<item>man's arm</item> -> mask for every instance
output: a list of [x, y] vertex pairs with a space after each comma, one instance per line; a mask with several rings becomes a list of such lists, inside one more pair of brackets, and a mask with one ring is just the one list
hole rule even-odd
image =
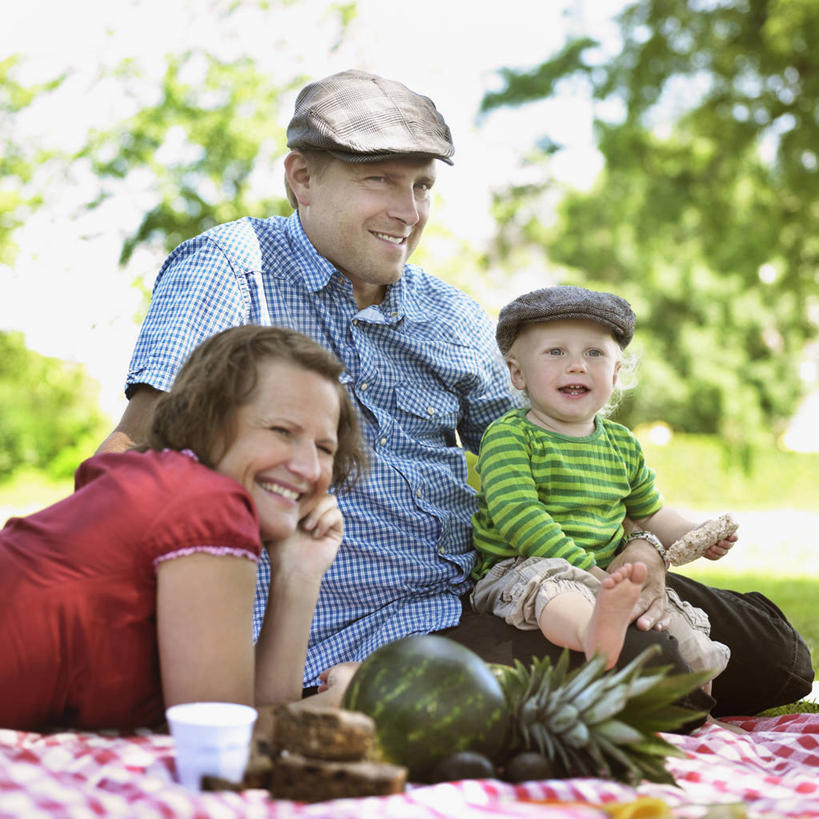
[[115, 428], [100, 445], [95, 454], [124, 452], [136, 445], [144, 444], [147, 440], [153, 409], [157, 401], [165, 393], [147, 385], [136, 385], [133, 393], [118, 424]]
[[669, 618], [665, 608], [665, 567], [662, 559], [654, 546], [642, 539], [633, 539], [611, 562], [607, 568], [608, 572], [613, 572], [627, 562], [643, 562], [649, 571], [641, 593], [632, 611], [631, 620], [636, 622], [638, 628], [644, 631], [653, 630], [661, 630], [667, 628]]

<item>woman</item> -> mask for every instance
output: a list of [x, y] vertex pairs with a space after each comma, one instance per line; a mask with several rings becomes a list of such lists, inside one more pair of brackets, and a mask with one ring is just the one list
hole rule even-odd
[[[58, 726], [85, 729], [151, 727], [163, 723], [165, 708], [179, 702], [210, 700], [262, 705], [300, 699], [308, 634], [321, 578], [336, 555], [344, 525], [330, 486], [341, 489], [359, 473], [363, 463], [355, 411], [338, 378], [343, 368], [335, 357], [301, 334], [285, 329], [247, 326], [228, 329], [206, 340], [191, 355], [156, 408], [148, 446], [142, 451], [94, 456], [77, 470], [74, 495], [27, 518], [11, 518], [0, 532], [0, 727], [35, 730]], [[269, 552], [273, 574], [264, 625], [254, 650], [252, 618], [257, 559], [263, 547]]]

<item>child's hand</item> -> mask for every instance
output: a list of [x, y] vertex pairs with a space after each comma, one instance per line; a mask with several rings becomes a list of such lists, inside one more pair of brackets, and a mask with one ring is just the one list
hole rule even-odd
[[667, 548], [667, 559], [673, 567], [683, 565], [703, 556], [714, 561], [724, 557], [736, 541], [737, 522], [730, 513], [725, 513], [689, 530]]
[[361, 663], [355, 662], [345, 662], [334, 665], [319, 674], [320, 682], [315, 701], [327, 706], [340, 707], [344, 693], [349, 683]]
[[702, 556], [710, 560], [718, 560], [725, 556], [731, 549], [738, 539], [737, 534], [731, 534], [708, 547]]
[[341, 662], [321, 672], [319, 676], [320, 683], [318, 687], [319, 692], [325, 691], [340, 686], [343, 691], [346, 688], [350, 680], [360, 665], [360, 662]]

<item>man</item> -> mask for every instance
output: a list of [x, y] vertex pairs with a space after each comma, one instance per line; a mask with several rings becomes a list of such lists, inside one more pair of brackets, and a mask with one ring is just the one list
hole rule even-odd
[[[115, 452], [143, 439], [153, 403], [168, 388], [186, 355], [203, 339], [225, 327], [247, 323], [288, 325], [328, 347], [346, 364], [344, 380], [359, 410], [363, 434], [370, 447], [370, 468], [353, 492], [338, 497], [345, 521], [344, 546], [325, 578], [315, 613], [304, 685], [315, 686], [320, 672], [341, 661], [362, 660], [378, 646], [412, 633], [440, 631], [464, 643], [491, 661], [526, 660], [547, 650], [542, 637], [518, 631], [491, 615], [476, 615], [466, 601], [476, 554], [470, 545], [474, 492], [466, 483], [467, 468], [460, 444], [477, 453], [483, 429], [515, 404], [488, 315], [469, 297], [408, 262], [427, 222], [438, 160], [450, 164], [455, 153], [449, 129], [432, 101], [387, 78], [350, 70], [306, 86], [298, 97], [287, 133], [286, 187], [295, 212], [289, 218], [244, 219], [212, 229], [184, 243], [169, 256], [156, 279], [153, 298], [135, 348], [125, 388], [129, 402], [121, 421], [100, 449]], [[641, 628], [632, 627], [623, 658], [628, 658], [648, 643], [661, 643], [666, 661], [685, 669], [672, 640], [652, 627], [663, 618], [664, 567], [656, 552], [635, 540], [627, 557], [649, 565], [650, 580], [641, 601]], [[764, 657], [781, 663], [776, 645], [786, 641], [780, 668], [775, 668], [773, 687], [788, 700], [787, 679], [804, 676], [793, 671], [807, 650], [784, 619], [761, 613], [731, 614], [734, 598], [712, 600], [729, 631], [752, 623], [772, 644]], [[255, 627], [259, 629], [269, 583], [269, 565], [260, 564]], [[760, 708], [770, 703], [769, 687], [750, 696]], [[726, 689], [726, 709], [733, 709], [735, 691]], [[762, 663], [749, 645], [749, 659]]]

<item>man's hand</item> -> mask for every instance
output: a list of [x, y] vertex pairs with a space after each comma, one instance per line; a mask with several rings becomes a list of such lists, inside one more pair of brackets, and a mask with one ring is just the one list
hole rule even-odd
[[665, 567], [662, 559], [656, 549], [648, 542], [640, 539], [636, 539], [629, 542], [623, 551], [614, 558], [606, 569], [611, 573], [627, 562], [641, 562], [646, 565], [648, 572], [642, 591], [632, 611], [630, 622], [636, 621], [637, 627], [644, 631], [666, 629], [670, 618], [666, 611], [665, 584]]

